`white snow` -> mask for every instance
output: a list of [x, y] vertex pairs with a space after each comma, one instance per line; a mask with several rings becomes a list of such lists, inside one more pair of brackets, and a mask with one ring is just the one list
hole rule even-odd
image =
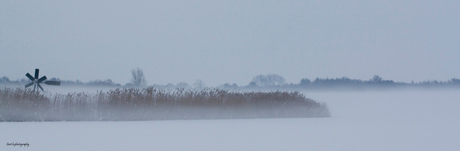
[[[112, 151], [141, 150], [150, 151], [154, 150], [175, 151], [193, 150], [202, 151], [278, 151], [282, 150], [317, 151], [341, 151], [345, 150], [356, 151], [407, 151], [411, 150], [422, 151], [460, 151], [460, 93], [456, 90], [403, 90], [397, 91], [324, 92], [305, 92], [306, 96], [318, 101], [326, 102], [329, 106], [332, 116], [331, 118], [272, 119], [222, 120], [182, 120], [160, 121], [123, 122], [0, 122], [0, 151], [20, 150], [41, 151], [95, 151], [108, 150]], [[7, 146], [6, 143], [29, 143], [30, 147]]]

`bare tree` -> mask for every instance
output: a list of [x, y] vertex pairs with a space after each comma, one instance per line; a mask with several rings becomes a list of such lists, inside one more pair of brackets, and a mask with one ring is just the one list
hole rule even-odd
[[178, 82], [180, 83], [176, 84], [176, 88], [189, 89], [191, 89], [191, 87], [188, 83], [184, 82]]
[[377, 82], [381, 82], [383, 79], [378, 75], [374, 75], [372, 79], [369, 81]]
[[206, 87], [204, 81], [200, 80], [196, 80], [193, 84], [193, 87], [196, 89], [201, 89]]
[[138, 68], [134, 69], [132, 69], [131, 72], [132, 76], [131, 83], [133, 86], [142, 87], [147, 85], [147, 81], [146, 80], [142, 69]]
[[268, 75], [261, 75], [255, 76], [250, 84], [251, 85], [263, 87], [277, 86], [281, 86], [285, 84], [285, 80], [282, 76], [275, 74], [272, 74]]

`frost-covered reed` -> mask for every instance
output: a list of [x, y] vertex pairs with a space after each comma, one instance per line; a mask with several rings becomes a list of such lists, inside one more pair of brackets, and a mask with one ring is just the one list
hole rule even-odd
[[326, 104], [317, 102], [307, 98], [302, 94], [298, 92], [283, 92], [279, 91], [269, 92], [233, 92], [219, 89], [189, 90], [180, 89], [172, 90], [157, 89], [151, 87], [142, 89], [132, 88], [117, 89], [106, 92], [101, 91], [94, 94], [82, 93], [52, 94], [23, 89], [19, 88], [15, 89], [7, 88], [0, 89], [0, 121], [74, 121], [115, 120], [157, 120], [180, 119], [219, 119], [242, 118], [294, 118], [317, 117], [329, 117], [330, 114]]

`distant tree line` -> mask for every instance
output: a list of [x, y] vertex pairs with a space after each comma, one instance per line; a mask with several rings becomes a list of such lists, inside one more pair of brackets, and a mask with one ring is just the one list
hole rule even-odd
[[[335, 78], [317, 78], [313, 81], [307, 78], [301, 79], [298, 84], [288, 84], [284, 82], [284, 78], [275, 74], [271, 75], [261, 75], [255, 76], [246, 88], [279, 88], [312, 89], [320, 89], [343, 88], [353, 88], [357, 89], [370, 88], [391, 88], [418, 87], [460, 87], [460, 79], [454, 78], [448, 81], [436, 81], [438, 80], [406, 83], [404, 82], [396, 82], [392, 80], [385, 80], [381, 77], [375, 74], [372, 79], [367, 80], [351, 79], [347, 77]], [[275, 78], [268, 78], [270, 77], [277, 77]]]
[[[102, 80], [96, 80], [85, 82], [83, 82], [79, 80], [74, 81], [70, 80], [62, 80], [58, 78], [51, 78], [47, 80], [56, 81], [61, 81], [61, 85], [76, 86], [112, 86], [116, 87], [121, 86], [123, 85], [114, 82], [110, 79]], [[30, 81], [29, 79], [25, 79], [25, 78], [18, 80], [11, 80], [7, 77], [3, 76], [5, 77], [0, 78], [0, 84], [19, 85], [21, 85], [29, 83]]]
[[[347, 77], [335, 78], [318, 78], [311, 80], [307, 78], [301, 79], [299, 83], [286, 83], [286, 79], [281, 76], [276, 74], [271, 74], [267, 75], [256, 75], [249, 84], [244, 86], [240, 86], [234, 83], [233, 84], [227, 83], [217, 86], [217, 88], [230, 90], [237, 89], [258, 89], [262, 88], [271, 89], [320, 89], [349, 88], [354, 89], [377, 88], [394, 88], [417, 87], [460, 87], [460, 79], [456, 78], [446, 81], [438, 81], [436, 80], [406, 83], [407, 82], [396, 82], [392, 80], [386, 80], [377, 75], [368, 80], [351, 79]], [[50, 80], [57, 81], [61, 81], [61, 85], [76, 86], [96, 86], [119, 87], [146, 87], [147, 83], [144, 75], [140, 69], [131, 70], [133, 77], [130, 82], [124, 85], [114, 82], [110, 79], [102, 80], [97, 80], [85, 82], [78, 80], [74, 81], [68, 80], [61, 80], [58, 78], [50, 78]], [[175, 88], [186, 89], [201, 89], [208, 88], [202, 80], [198, 80], [191, 84], [184, 82], [180, 82], [176, 84], [170, 84], [163, 85], [154, 84], [150, 86], [158, 88], [175, 89]], [[0, 78], [0, 84], [5, 85], [5, 84], [14, 85], [24, 85], [30, 82], [28, 79], [11, 80], [7, 77], [4, 76]]]
[[[64, 86], [91, 86], [114, 87], [149, 87], [146, 83], [145, 77], [141, 74], [136, 74], [138, 73], [135, 71], [132, 73], [136, 72], [133, 76], [136, 75], [137, 78], [132, 78], [130, 82], [123, 85], [118, 83], [113, 82], [111, 79], [100, 80], [96, 80], [85, 82], [78, 80], [73, 81], [71, 80], [62, 80], [58, 78], [51, 78], [48, 80], [57, 81], [61, 81], [61, 85]], [[196, 80], [193, 84], [189, 84], [185, 82], [180, 82], [175, 85], [170, 83], [165, 85], [160, 85], [156, 84], [150, 85], [156, 88], [173, 89], [179, 88], [182, 89], [203, 89], [208, 88], [202, 80]], [[7, 76], [6, 78], [5, 76], [0, 78], [0, 87], [3, 85], [24, 85], [30, 82], [30, 80], [25, 78], [17, 80], [10, 80]], [[235, 84], [229, 86], [229, 87], [234, 86], [232, 87], [237, 88], [239, 87]]]

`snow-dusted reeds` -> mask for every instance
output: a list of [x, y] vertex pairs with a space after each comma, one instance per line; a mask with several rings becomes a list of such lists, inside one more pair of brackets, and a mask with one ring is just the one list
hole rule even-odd
[[71, 121], [94, 120], [155, 120], [178, 119], [218, 119], [241, 118], [282, 118], [329, 117], [330, 114], [326, 104], [317, 102], [307, 98], [298, 92], [283, 92], [279, 91], [271, 92], [232, 92], [224, 90], [215, 89], [197, 90], [186, 90], [182, 89], [172, 90], [157, 89], [151, 87], [143, 89], [129, 88], [111, 90], [107, 92], [99, 92], [95, 94], [80, 93], [58, 94], [48, 94], [25, 89], [14, 89], [8, 88], [0, 89], [0, 121]]
[[28, 89], [18, 89], [4, 88], [0, 90], [0, 121], [20, 121], [35, 120], [40, 119], [41, 113], [47, 112], [50, 106], [50, 102], [48, 98], [42, 94], [32, 90]]

